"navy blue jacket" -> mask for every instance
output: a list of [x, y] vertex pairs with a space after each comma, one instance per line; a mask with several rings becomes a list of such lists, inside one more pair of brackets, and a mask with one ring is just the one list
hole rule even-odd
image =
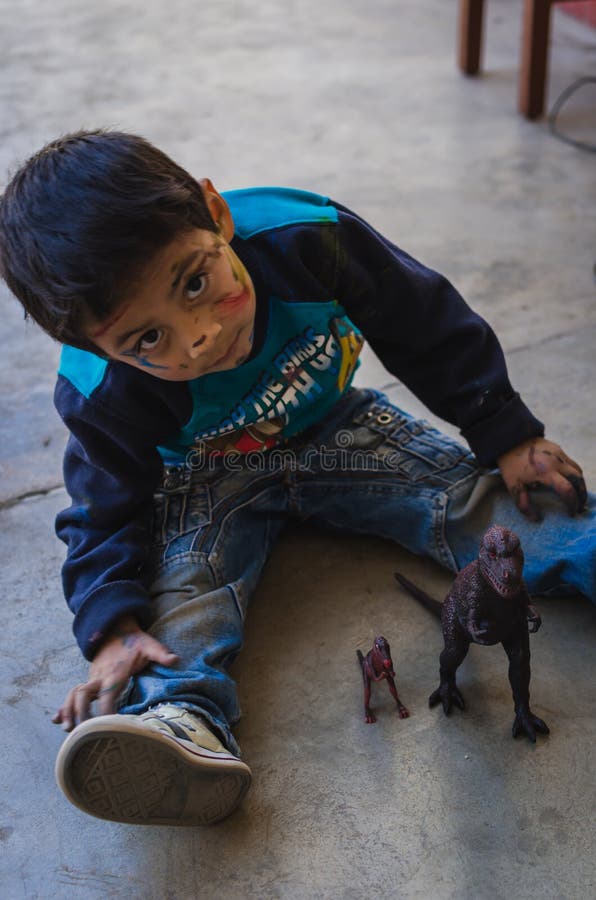
[[[62, 578], [67, 601], [75, 615], [74, 632], [85, 656], [91, 659], [112, 625], [124, 615], [134, 615], [142, 627], [150, 622], [150, 603], [142, 575], [148, 552], [152, 501], [165, 461], [184, 462], [184, 454], [200, 439], [239, 433], [249, 411], [250, 422], [276, 421], [280, 440], [320, 420], [350, 383], [356, 359], [347, 367], [339, 349], [349, 345], [355, 358], [363, 336], [389, 372], [409, 387], [433, 413], [458, 426], [482, 466], [493, 466], [499, 455], [529, 437], [543, 434], [543, 425], [531, 414], [509, 382], [502, 350], [490, 326], [469, 308], [447, 279], [417, 262], [349, 210], [322, 197], [304, 192], [270, 188], [226, 193], [235, 224], [232, 246], [252, 277], [257, 297], [255, 343], [249, 360], [237, 369], [202, 377], [191, 382], [168, 382], [125, 364], [65, 346], [55, 393], [55, 404], [70, 432], [64, 465], [65, 482], [73, 503], [57, 516], [57, 534], [69, 547]], [[265, 399], [273, 396], [276, 402], [265, 409]]]

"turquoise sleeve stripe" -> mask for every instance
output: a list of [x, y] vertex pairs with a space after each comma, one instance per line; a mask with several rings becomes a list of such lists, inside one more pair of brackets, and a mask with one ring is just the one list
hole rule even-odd
[[223, 196], [228, 203], [234, 220], [235, 230], [239, 237], [245, 239], [261, 232], [297, 224], [312, 223], [338, 223], [338, 212], [331, 204], [328, 198], [309, 192], [286, 188], [270, 187], [261, 187], [224, 192]]
[[88, 399], [94, 391], [102, 382], [109, 362], [91, 353], [64, 344], [62, 349], [58, 371], [58, 375], [62, 375], [84, 396]]

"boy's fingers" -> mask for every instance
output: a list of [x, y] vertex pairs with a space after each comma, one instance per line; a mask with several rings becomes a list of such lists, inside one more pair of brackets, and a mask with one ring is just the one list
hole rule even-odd
[[99, 682], [93, 681], [77, 685], [73, 691], [73, 707], [75, 719], [77, 724], [89, 718], [90, 716], [90, 706], [99, 689]]
[[[126, 677], [114, 678], [94, 678], [87, 682], [78, 685], [69, 691], [64, 703], [52, 718], [53, 723], [61, 724], [65, 731], [71, 731], [77, 724], [91, 717], [91, 703], [97, 699], [97, 711], [99, 715], [107, 715], [115, 712], [117, 698], [128, 680], [129, 676], [152, 660], [166, 666], [173, 666], [180, 658], [155, 639], [145, 634], [140, 658], [144, 658], [145, 662], [131, 667], [126, 673]], [[122, 665], [118, 674], [122, 676]]]
[[54, 716], [52, 721], [57, 724], [61, 724], [65, 731], [71, 731], [79, 720], [79, 711], [81, 707], [80, 693], [86, 686], [86, 684], [80, 684], [70, 690], [67, 695], [63, 704]]
[[578, 473], [580, 477], [583, 476], [583, 471], [579, 464], [573, 460], [569, 457], [566, 456], [566, 461], [570, 467], [574, 469]]
[[571, 484], [578, 498], [578, 507], [577, 511], [581, 511], [585, 508], [587, 501], [587, 488], [585, 480], [581, 474], [577, 475], [573, 474], [574, 475], [565, 475], [566, 480]]
[[584, 479], [574, 475], [562, 475], [554, 472], [550, 482], [552, 487], [565, 504], [569, 515], [573, 516], [584, 508], [587, 497], [587, 492]]
[[588, 494], [582, 471], [579, 465], [572, 459], [557, 445], [547, 440], [530, 442], [527, 455], [519, 453], [511, 459], [510, 454], [503, 457], [502, 474], [508, 489], [521, 513], [532, 521], [541, 521], [542, 515], [532, 503], [529, 492], [534, 488], [542, 485], [550, 487], [564, 503], [569, 514], [573, 516], [585, 508]]
[[63, 704], [53, 717], [53, 722], [60, 724], [65, 731], [71, 731], [75, 725], [74, 716], [73, 704], [74, 688], [67, 695]]
[[577, 462], [567, 455], [564, 451], [559, 448], [560, 453], [556, 454], [551, 452], [547, 453], [548, 463], [543, 471], [553, 471], [558, 472], [567, 478], [576, 479], [583, 482], [583, 471]]
[[100, 715], [107, 715], [116, 711], [116, 700], [126, 683], [126, 679], [104, 685], [97, 691], [97, 710]]
[[148, 659], [166, 666], [171, 666], [179, 661], [179, 656], [169, 650], [162, 644], [155, 639], [151, 639], [151, 642], [144, 648], [144, 652]]
[[51, 720], [54, 724], [63, 725], [65, 730], [70, 730], [70, 718], [65, 711], [64, 707], [62, 707], [56, 711]]
[[[587, 501], [587, 490], [584, 478], [576, 475], [563, 475], [555, 471], [543, 482], [552, 488], [564, 503], [569, 514], [573, 516], [584, 509]], [[519, 484], [509, 490], [514, 498], [518, 509], [528, 518], [534, 521], [540, 521], [542, 517], [539, 511], [531, 502], [529, 491], [532, 487], [539, 486], [535, 483], [530, 484]]]
[[531, 503], [529, 492], [525, 485], [517, 485], [510, 491], [516, 503], [517, 507], [524, 516], [532, 521], [537, 522], [541, 521], [541, 515], [537, 508]]
[[170, 666], [175, 665], [180, 660], [179, 656], [169, 651], [163, 651], [159, 657], [156, 661], [162, 663], [163, 665]]

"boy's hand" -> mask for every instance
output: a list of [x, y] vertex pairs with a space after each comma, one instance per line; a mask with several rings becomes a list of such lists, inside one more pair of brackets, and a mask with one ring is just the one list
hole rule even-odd
[[121, 621], [101, 647], [90, 666], [88, 681], [75, 687], [69, 691], [63, 705], [52, 718], [53, 723], [62, 724], [64, 731], [71, 731], [75, 725], [90, 717], [90, 709], [92, 701], [97, 700], [98, 714], [103, 715], [115, 712], [117, 698], [131, 676], [145, 668], [151, 661], [167, 666], [175, 665], [179, 658], [163, 646], [160, 642], [141, 630], [136, 621], [129, 616]]
[[541, 515], [530, 501], [529, 490], [542, 484], [552, 488], [563, 500], [570, 515], [574, 515], [585, 507], [587, 492], [581, 467], [567, 456], [560, 446], [544, 438], [536, 437], [525, 441], [499, 457], [497, 461], [507, 489], [514, 499], [519, 510], [531, 520], [539, 522]]

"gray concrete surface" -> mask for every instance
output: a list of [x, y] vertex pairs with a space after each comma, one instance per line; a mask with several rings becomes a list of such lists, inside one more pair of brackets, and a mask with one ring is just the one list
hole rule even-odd
[[[535, 745], [510, 739], [512, 709], [502, 650], [473, 648], [460, 676], [470, 702], [466, 714], [445, 718], [425, 702], [435, 682], [441, 639], [436, 624], [392, 587], [395, 566], [440, 594], [451, 579], [437, 568], [377, 539], [343, 539], [295, 528], [278, 546], [254, 600], [244, 653], [236, 664], [244, 715], [237, 734], [256, 779], [241, 811], [214, 829], [133, 828], [90, 819], [67, 804], [53, 782], [53, 762], [62, 737], [49, 718], [69, 686], [85, 676], [58, 581], [63, 550], [53, 536], [53, 515], [66, 503], [60, 471], [64, 432], [50, 404], [58, 348], [29, 324], [1, 286], [0, 520], [3, 603], [1, 671], [0, 894], [3, 898], [129, 898], [151, 900], [270, 898], [546, 898], [581, 900], [595, 896], [594, 831], [594, 664], [595, 610], [583, 597], [542, 602], [544, 626], [533, 642], [533, 706], [552, 725], [552, 734]], [[456, 0], [287, 2], [106, 0], [100, 4], [0, 0], [0, 187], [9, 169], [59, 132], [108, 124], [143, 133], [200, 176], [209, 175], [220, 189], [278, 183], [324, 192], [353, 207], [417, 256], [445, 272], [500, 333], [513, 379], [528, 402], [596, 483], [594, 395], [596, 316], [593, 279], [596, 183], [595, 159], [552, 138], [544, 122], [529, 124], [514, 112], [520, 2], [489, 3], [485, 75], [477, 81], [461, 78], [455, 69]], [[401, 695], [413, 713], [405, 722], [394, 717], [388, 695], [374, 694], [381, 714], [377, 726], [364, 726], [355, 650], [381, 631], [391, 638]], [[596, 33], [558, 12], [553, 23], [550, 102], [577, 77], [596, 74]], [[588, 87], [565, 107], [560, 123], [568, 133], [596, 140], [594, 92]], [[418, 413], [421, 405], [367, 353], [358, 381], [386, 387], [392, 396]]]

